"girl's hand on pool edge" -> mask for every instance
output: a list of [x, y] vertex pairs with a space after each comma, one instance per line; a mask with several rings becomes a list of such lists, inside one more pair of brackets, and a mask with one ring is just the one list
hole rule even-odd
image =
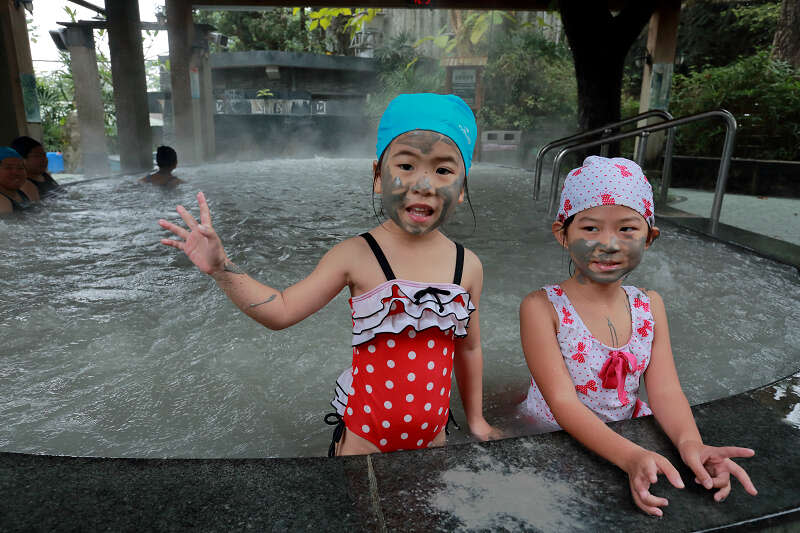
[[728, 496], [731, 490], [731, 474], [739, 480], [746, 492], [752, 495], [756, 495], [757, 491], [745, 470], [730, 459], [734, 457], [752, 457], [755, 453], [753, 449], [737, 447], [724, 447], [708, 446], [696, 441], [689, 441], [680, 444], [678, 448], [682, 459], [695, 475], [695, 482], [709, 490], [718, 489], [714, 494], [714, 501], [721, 502]]
[[502, 430], [490, 425], [485, 419], [481, 418], [481, 419], [469, 423], [470, 431], [474, 437], [480, 441], [497, 440], [502, 438], [505, 436]]
[[650, 486], [658, 481], [658, 474], [663, 474], [673, 486], [680, 489], [684, 488], [684, 484], [678, 472], [666, 458], [654, 452], [641, 448], [628, 462], [624, 469], [628, 475], [630, 491], [636, 505], [648, 515], [663, 516], [663, 512], [661, 508], [669, 504], [666, 498], [658, 497], [650, 493]]
[[161, 239], [162, 244], [182, 250], [192, 262], [204, 273], [212, 275], [223, 270], [227, 258], [220, 239], [212, 227], [210, 212], [205, 197], [202, 192], [198, 192], [197, 196], [200, 213], [200, 224], [182, 205], [178, 205], [176, 209], [187, 226], [188, 230], [162, 219], [158, 221], [160, 226], [170, 231], [182, 240], [168, 239]]

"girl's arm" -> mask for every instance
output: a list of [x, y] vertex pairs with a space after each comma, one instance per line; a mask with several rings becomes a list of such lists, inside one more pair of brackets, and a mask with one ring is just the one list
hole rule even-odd
[[656, 482], [658, 473], [665, 474], [671, 484], [678, 488], [683, 488], [683, 483], [676, 469], [662, 456], [643, 448], [614, 432], [578, 399], [574, 383], [564, 362], [557, 339], [555, 311], [543, 291], [536, 291], [525, 298], [520, 307], [520, 333], [523, 349], [530, 372], [556, 420], [562, 428], [589, 449], [621, 468], [628, 474], [631, 492], [636, 505], [649, 514], [662, 516], [660, 507], [668, 504], [666, 499], [654, 496], [649, 491], [649, 485]]
[[751, 457], [755, 452], [749, 448], [727, 447], [714, 447], [704, 445], [694, 419], [688, 402], [681, 388], [672, 353], [666, 314], [663, 302], [659, 294], [654, 291], [647, 291], [655, 324], [651, 357], [651, 361], [645, 373], [645, 384], [650, 405], [655, 417], [667, 435], [680, 452], [682, 460], [691, 468], [696, 477], [696, 481], [707, 489], [717, 488], [714, 498], [718, 501], [723, 500], [731, 490], [730, 474], [734, 475], [742, 484], [748, 493], [755, 495], [756, 490], [745, 471], [729, 458], [734, 457]]
[[483, 364], [482, 350], [480, 339], [479, 308], [480, 295], [482, 290], [483, 274], [482, 265], [476, 255], [469, 250], [465, 250], [464, 279], [470, 281], [464, 285], [469, 291], [471, 300], [476, 309], [471, 313], [467, 337], [456, 339], [455, 345], [454, 368], [457, 383], [463, 406], [471, 432], [475, 437], [481, 440], [491, 440], [503, 437], [502, 433], [487, 423], [483, 415], [482, 406], [482, 392], [483, 382], [482, 378]]
[[315, 269], [308, 277], [282, 292], [256, 281], [228, 259], [221, 242], [211, 224], [210, 212], [204, 195], [201, 191], [197, 196], [200, 213], [200, 224], [180, 205], [177, 209], [189, 230], [159, 219], [160, 226], [171, 231], [183, 240], [162, 239], [162, 243], [182, 250], [199, 269], [213, 278], [231, 300], [241, 311], [270, 329], [282, 329], [298, 322], [317, 311], [333, 298], [347, 283], [347, 259], [352, 256], [353, 241], [342, 242], [326, 254]]

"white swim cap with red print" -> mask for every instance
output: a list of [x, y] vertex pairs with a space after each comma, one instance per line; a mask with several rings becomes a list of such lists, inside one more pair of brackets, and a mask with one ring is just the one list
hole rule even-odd
[[639, 166], [633, 161], [623, 158], [608, 158], [597, 156], [589, 156], [584, 161], [582, 166], [569, 172], [562, 188], [560, 205], [556, 220], [563, 222], [569, 217], [589, 208], [605, 205], [623, 205], [636, 211], [644, 217], [650, 227], [655, 224], [652, 187]]

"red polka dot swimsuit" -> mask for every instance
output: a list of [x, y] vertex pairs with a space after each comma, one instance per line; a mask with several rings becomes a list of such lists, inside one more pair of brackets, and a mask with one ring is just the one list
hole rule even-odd
[[475, 308], [467, 291], [459, 284], [463, 265], [463, 247], [457, 243], [456, 270], [453, 283], [425, 283], [396, 279], [378, 244], [369, 233], [363, 236], [370, 245], [387, 278], [385, 282], [366, 293], [350, 299], [353, 321], [353, 365], [337, 379], [336, 396], [332, 402], [348, 430], [370, 441], [383, 452], [427, 447], [448, 421], [452, 369], [455, 352], [455, 338], [466, 336], [469, 315]]

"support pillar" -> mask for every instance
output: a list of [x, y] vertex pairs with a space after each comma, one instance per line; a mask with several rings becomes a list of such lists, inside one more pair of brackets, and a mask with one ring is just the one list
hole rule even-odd
[[192, 44], [194, 40], [194, 25], [192, 20], [191, 3], [186, 0], [166, 0], [166, 11], [168, 32], [170, 64], [171, 97], [175, 142], [175, 146], [180, 161], [189, 165], [194, 164], [199, 160], [195, 142], [195, 124], [192, 100], [191, 76], [190, 72], [192, 61]]
[[207, 46], [204, 52], [200, 53], [197, 62], [199, 72], [200, 92], [199, 106], [200, 114], [200, 128], [202, 140], [202, 152], [204, 161], [213, 161], [215, 158], [215, 129], [214, 116], [216, 104], [213, 94], [213, 90], [210, 61]]
[[142, 41], [139, 9], [137, 0], [106, 0], [106, 5], [115, 105], [117, 121], [121, 168], [123, 172], [130, 173], [150, 170], [153, 166], [151, 133], [150, 129], [146, 79]]
[[70, 54], [70, 68], [75, 87], [75, 100], [79, 123], [81, 155], [84, 174], [88, 176], [106, 175], [110, 173], [104, 127], [104, 112], [98, 71], [95, 45], [91, 28], [71, 25], [64, 33], [65, 41]]
[[25, 135], [41, 140], [42, 136], [41, 118], [36, 90], [36, 85], [30, 50], [24, 8], [15, 6], [14, 0], [0, 0], [0, 118], [0, 146], [8, 145], [16, 136]]
[[[680, 0], [662, 0], [650, 19], [647, 42], [648, 61], [644, 62], [639, 111], [643, 112], [653, 109], [668, 110], [669, 96], [675, 57], [680, 10]], [[660, 132], [649, 136], [645, 159], [651, 160], [659, 156], [663, 148], [666, 133]], [[655, 118], [651, 122], [658, 122]]]

